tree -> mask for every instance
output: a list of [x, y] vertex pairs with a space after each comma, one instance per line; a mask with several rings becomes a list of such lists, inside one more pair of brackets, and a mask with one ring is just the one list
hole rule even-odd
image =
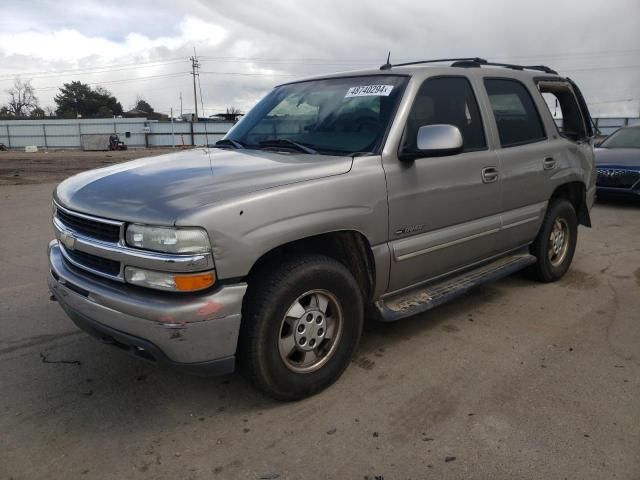
[[233, 115], [238, 116], [242, 114], [242, 113], [240, 109], [234, 106], [231, 106], [226, 108], [226, 114], [229, 115]]
[[29, 118], [34, 119], [44, 119], [46, 114], [44, 110], [43, 109], [39, 107], [35, 107], [30, 113]]
[[25, 117], [29, 115], [32, 110], [38, 106], [38, 100], [35, 94], [35, 90], [31, 84], [31, 79], [23, 82], [19, 77], [14, 80], [14, 86], [6, 91], [9, 95], [9, 101], [7, 107], [8, 110], [13, 117]]
[[7, 106], [2, 106], [0, 109], [0, 119], [8, 119], [12, 118], [12, 115]]
[[79, 115], [90, 118], [106, 118], [116, 115], [121, 115], [123, 112], [121, 104], [117, 100], [109, 91], [101, 87], [97, 87], [93, 89], [88, 85], [78, 81], [64, 84], [60, 89], [60, 93], [55, 96], [54, 100], [57, 106], [56, 112], [57, 116], [65, 118], [75, 118]]
[[153, 107], [141, 96], [137, 96], [136, 101], [136, 105], [135, 103], [134, 109], [142, 111], [148, 113], [153, 113], [154, 111]]

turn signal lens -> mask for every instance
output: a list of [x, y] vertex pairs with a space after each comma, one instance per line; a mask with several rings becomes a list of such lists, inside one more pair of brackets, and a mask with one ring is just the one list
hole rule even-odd
[[214, 284], [215, 278], [213, 273], [203, 273], [205, 274], [189, 275], [178, 275], [174, 276], [174, 280], [177, 291], [192, 291], [201, 290], [209, 287]]
[[216, 277], [214, 271], [194, 274], [188, 274], [161, 272], [148, 270], [135, 267], [127, 266], [125, 269], [125, 278], [128, 283], [159, 290], [182, 292], [191, 292], [205, 289], [211, 286], [215, 283]]

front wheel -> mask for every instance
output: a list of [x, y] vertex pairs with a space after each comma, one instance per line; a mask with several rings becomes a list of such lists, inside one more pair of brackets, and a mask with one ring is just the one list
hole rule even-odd
[[533, 275], [541, 282], [552, 282], [561, 278], [567, 271], [572, 261], [575, 251], [577, 240], [577, 217], [574, 207], [567, 199], [561, 198], [551, 201], [538, 235], [531, 247], [531, 253], [538, 259], [532, 268]]
[[317, 255], [305, 255], [291, 258], [260, 273], [251, 279], [244, 304], [239, 349], [239, 363], [246, 376], [259, 388], [269, 395], [280, 400], [295, 400], [309, 396], [325, 388], [337, 380], [349, 363], [360, 339], [363, 321], [363, 304], [361, 291], [356, 281], [344, 265], [328, 257]]

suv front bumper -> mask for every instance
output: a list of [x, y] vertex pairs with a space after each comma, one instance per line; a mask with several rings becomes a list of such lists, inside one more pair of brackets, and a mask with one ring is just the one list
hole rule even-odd
[[55, 239], [50, 243], [48, 252], [50, 272], [48, 276], [49, 289], [65, 311], [78, 327], [110, 344], [120, 347], [141, 358], [165, 364], [183, 367], [198, 372], [220, 374], [233, 372], [241, 317], [242, 301], [247, 287], [246, 283], [224, 285], [211, 292], [196, 294], [176, 294], [154, 291], [97, 278], [79, 271], [65, 263], [58, 243]]

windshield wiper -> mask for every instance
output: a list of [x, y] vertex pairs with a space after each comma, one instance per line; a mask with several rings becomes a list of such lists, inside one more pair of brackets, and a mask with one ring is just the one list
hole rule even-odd
[[298, 151], [309, 154], [319, 154], [316, 150], [291, 140], [283, 138], [279, 138], [277, 139], [270, 139], [259, 142], [258, 146], [265, 147], [285, 147], [297, 149]]
[[215, 143], [214, 147], [221, 147], [223, 148], [229, 146], [235, 149], [245, 149], [244, 145], [240, 142], [235, 140], [229, 139], [221, 139]]

